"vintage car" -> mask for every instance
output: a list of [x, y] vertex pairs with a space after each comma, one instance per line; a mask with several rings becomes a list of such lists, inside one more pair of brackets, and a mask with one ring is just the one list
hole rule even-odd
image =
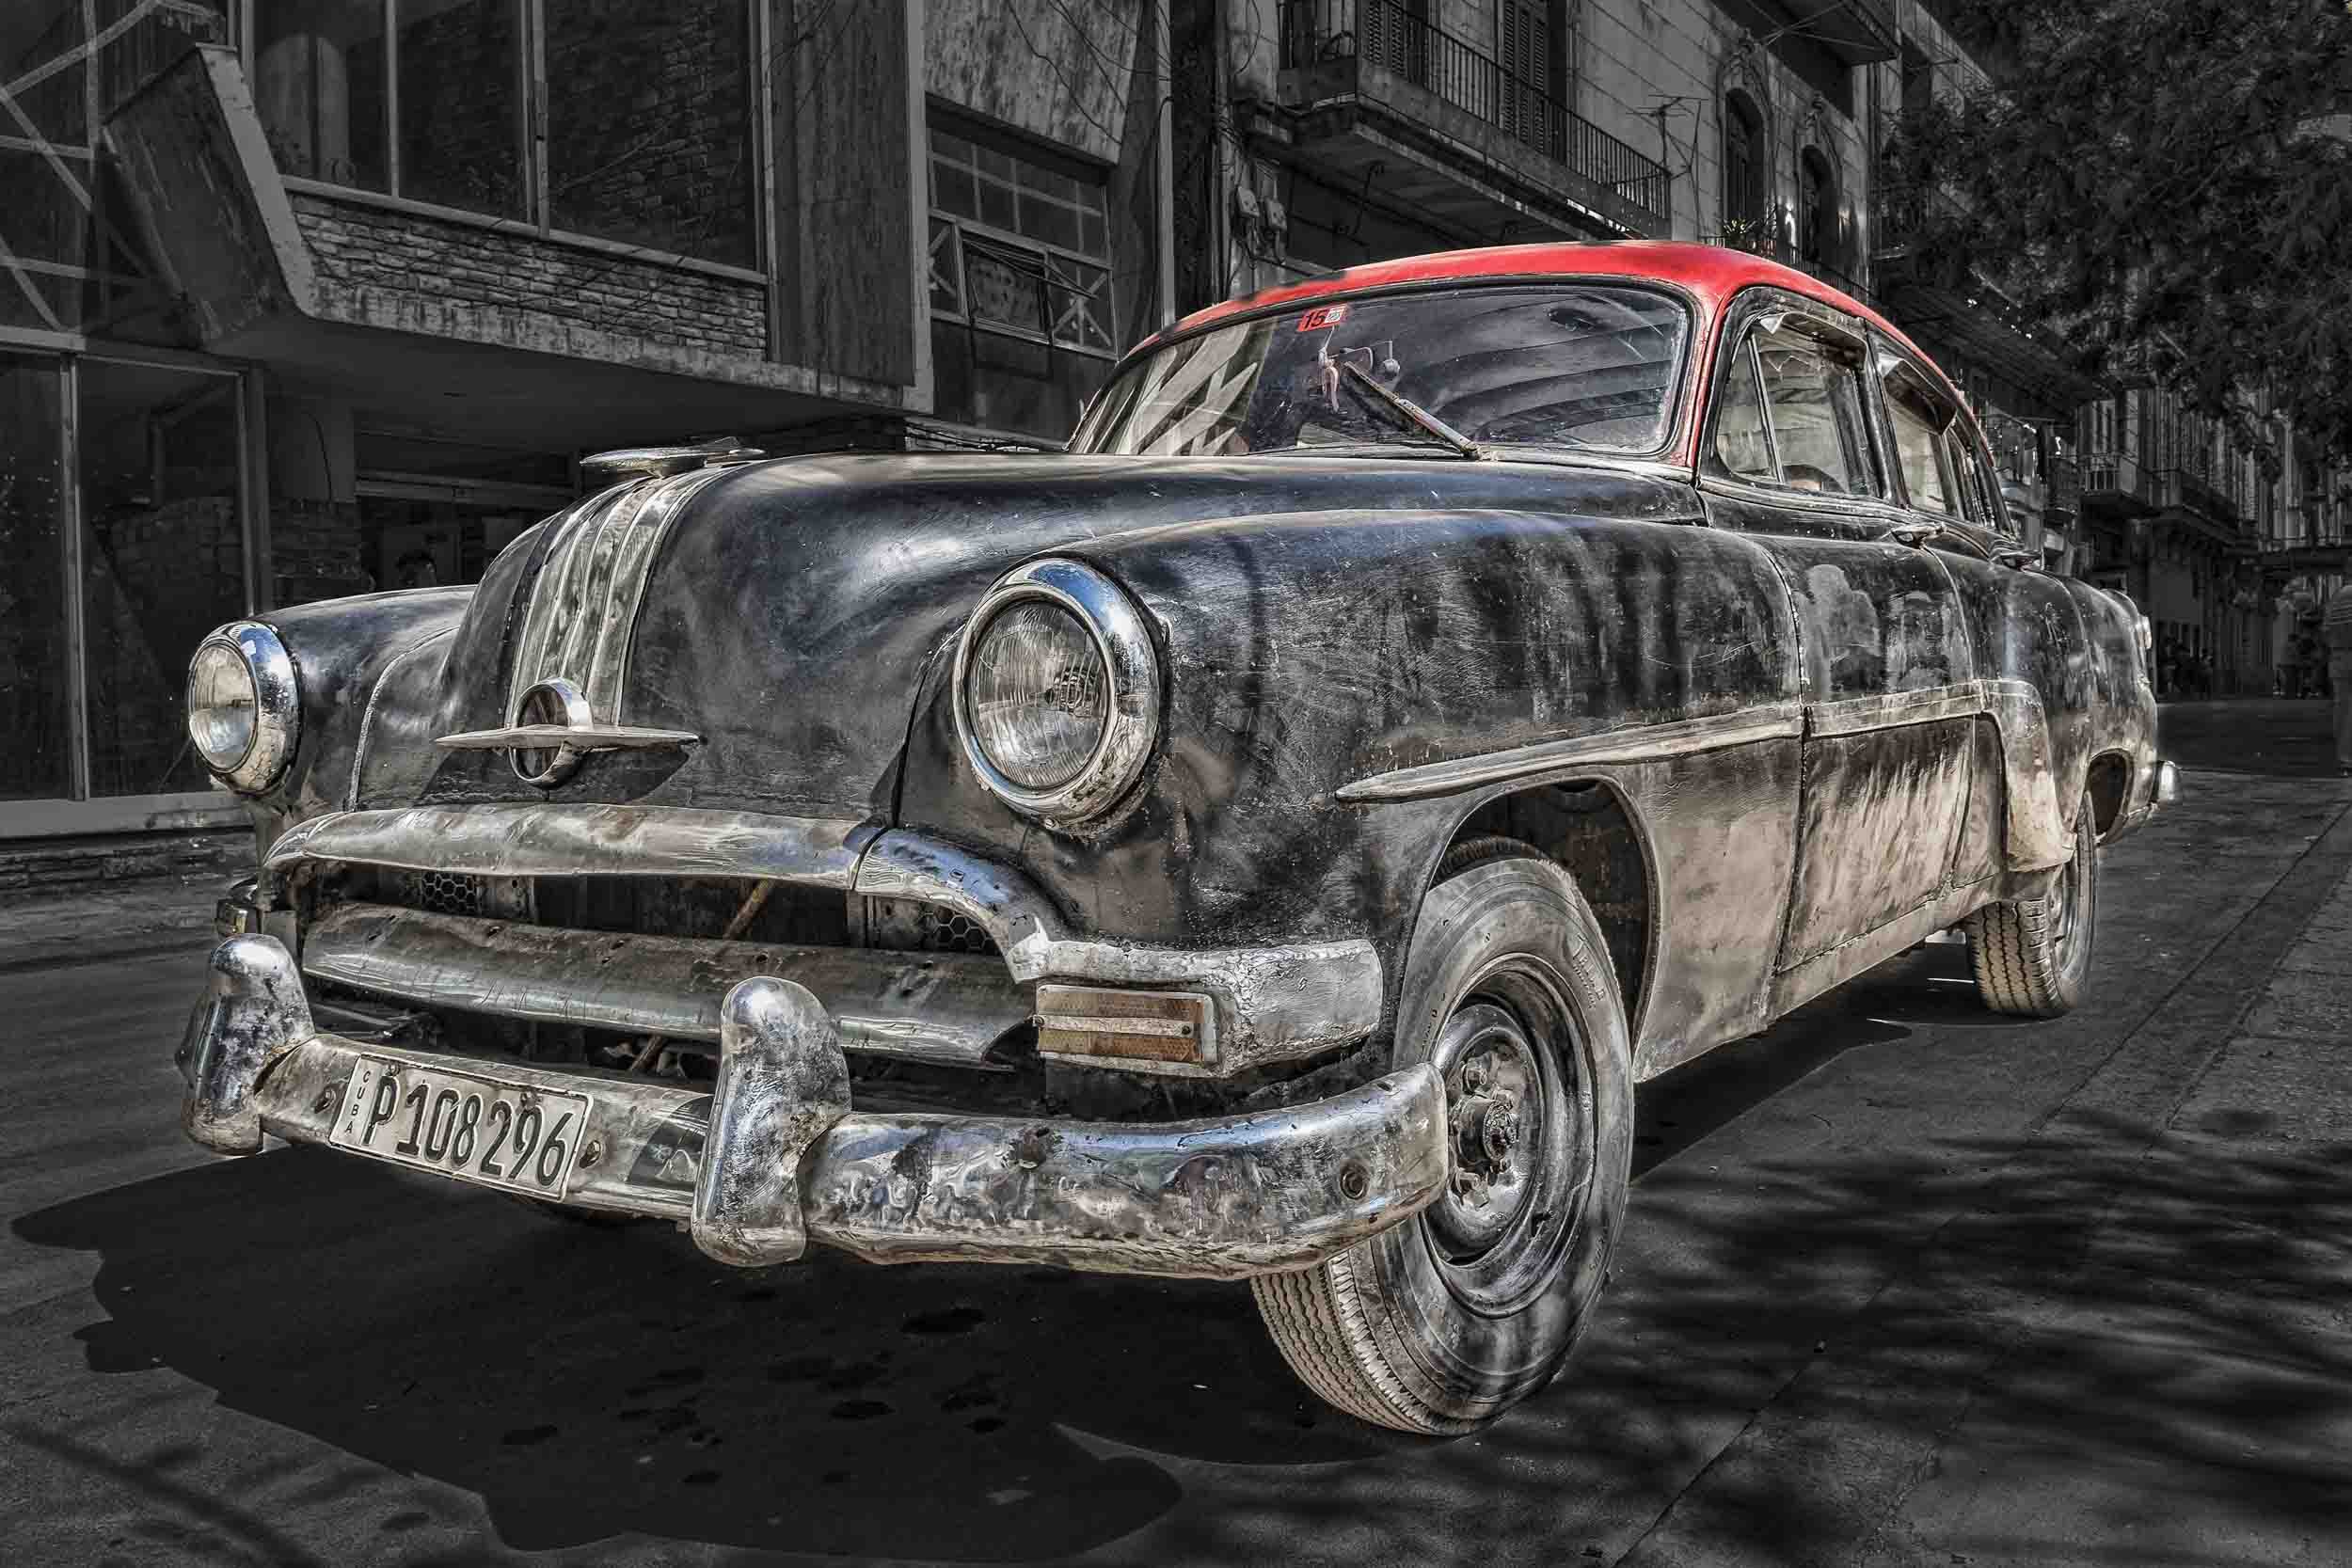
[[668, 1218], [728, 1264], [774, 1265], [820, 1242], [876, 1261], [951, 1259], [1249, 1281], [1274, 1339], [1312, 1389], [1362, 1419], [1425, 1433], [1470, 1430], [1546, 1384], [1593, 1315], [1627, 1201], [1634, 1086], [1949, 928], [1963, 928], [1986, 1006], [2045, 1017], [2075, 1005], [2090, 969], [2100, 847], [2170, 799], [2174, 773], [2155, 753], [2146, 623], [2123, 598], [2049, 573], [2011, 531], [1979, 426], [1951, 385], [1899, 331], [1823, 283], [1750, 255], [1685, 244], [1492, 248], [1370, 265], [1200, 311], [1128, 354], [1062, 453], [815, 455], [771, 461], [725, 443], [606, 455], [607, 487], [519, 537], [479, 583], [316, 603], [222, 627], [194, 656], [187, 711], [196, 746], [257, 821], [262, 866], [222, 907], [224, 936], [181, 1050], [187, 1132], [219, 1154], [253, 1154], [272, 1133], [476, 1183], [571, 1216]]

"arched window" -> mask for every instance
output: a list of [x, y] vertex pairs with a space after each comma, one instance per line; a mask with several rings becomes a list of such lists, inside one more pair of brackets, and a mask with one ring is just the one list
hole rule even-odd
[[1723, 116], [1722, 216], [1726, 230], [1735, 223], [1747, 227], [1752, 236], [1760, 230], [1764, 215], [1764, 140], [1762, 117], [1752, 99], [1743, 91], [1736, 89], [1725, 95]]
[[1835, 171], [1820, 149], [1809, 147], [1803, 151], [1799, 165], [1799, 187], [1796, 217], [1799, 256], [1806, 262], [1835, 268], [1841, 264], [1838, 227], [1838, 194]]

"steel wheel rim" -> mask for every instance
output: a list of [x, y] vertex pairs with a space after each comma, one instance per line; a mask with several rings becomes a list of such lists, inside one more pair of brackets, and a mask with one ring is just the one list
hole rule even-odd
[[1570, 1253], [1594, 1168], [1593, 1096], [1581, 1065], [1583, 1042], [1557, 978], [1538, 959], [1510, 956], [1490, 966], [1469, 987], [1440, 1030], [1429, 1058], [1447, 1084], [1452, 1164], [1447, 1189], [1419, 1216], [1417, 1227], [1432, 1265], [1453, 1297], [1482, 1316], [1509, 1317], [1551, 1288]]

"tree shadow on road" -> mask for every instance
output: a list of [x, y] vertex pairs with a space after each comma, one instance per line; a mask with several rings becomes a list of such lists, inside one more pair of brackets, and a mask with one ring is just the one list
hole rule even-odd
[[[661, 1227], [582, 1231], [485, 1196], [305, 1148], [173, 1174], [55, 1206], [16, 1222], [27, 1241], [98, 1254], [97, 1321], [76, 1336], [101, 1373], [170, 1368], [244, 1411], [368, 1461], [478, 1493], [506, 1546], [540, 1550], [634, 1535], [731, 1548], [1001, 1561], [1086, 1551], [1149, 1560], [1614, 1560], [1707, 1466], [1708, 1505], [1692, 1520], [1759, 1561], [1859, 1560], [1867, 1496], [1909, 1497], [1963, 1554], [1992, 1528], [1930, 1481], [1936, 1443], [1960, 1432], [2016, 1487], [2054, 1474], [2231, 1515], [2258, 1542], [2339, 1530], [2352, 1364], [2342, 1295], [2352, 1269], [2352, 1168], [2342, 1148], [2225, 1143], [2079, 1118], [2020, 1140], [1949, 1139], [1744, 1163], [1735, 1184], [1680, 1148], [1849, 1047], [1809, 1038], [1680, 1074], [1644, 1099], [1650, 1124], [1691, 1117], [1692, 1134], [1649, 1151], [1603, 1319], [1559, 1384], [1472, 1441], [1431, 1444], [1355, 1424], [1307, 1398], [1266, 1341], [1244, 1290], [996, 1268], [874, 1268], [830, 1255], [757, 1275], [724, 1270]], [[1797, 1436], [1740, 1465], [1717, 1457], [1767, 1407], [1799, 1417]], [[351, 1523], [352, 1559], [396, 1555], [402, 1514]]]

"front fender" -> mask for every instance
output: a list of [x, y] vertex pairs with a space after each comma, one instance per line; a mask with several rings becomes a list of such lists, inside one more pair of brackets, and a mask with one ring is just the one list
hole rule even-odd
[[1096, 937], [1186, 946], [1371, 937], [1391, 971], [1430, 869], [1469, 803], [1447, 798], [1374, 807], [1340, 799], [1343, 785], [1399, 769], [1629, 726], [1728, 714], [1793, 693], [1787, 610], [1768, 560], [1742, 537], [1670, 521], [1489, 512], [1332, 512], [1182, 527], [1095, 541], [1082, 554], [1135, 596], [1160, 644], [1167, 699], [1162, 749], [1127, 801], [1096, 828], [1072, 833], [1044, 830], [996, 802], [965, 768], [946, 694], [946, 650], [932, 661], [914, 716], [899, 816], [905, 825], [1024, 866], [1078, 930]]
[[357, 766], [381, 682], [402, 661], [446, 641], [460, 623], [475, 591], [469, 587], [436, 587], [353, 596], [280, 610], [261, 618], [282, 640], [295, 667], [302, 707], [301, 732], [293, 760], [282, 778], [253, 803], [279, 827], [351, 804]]

